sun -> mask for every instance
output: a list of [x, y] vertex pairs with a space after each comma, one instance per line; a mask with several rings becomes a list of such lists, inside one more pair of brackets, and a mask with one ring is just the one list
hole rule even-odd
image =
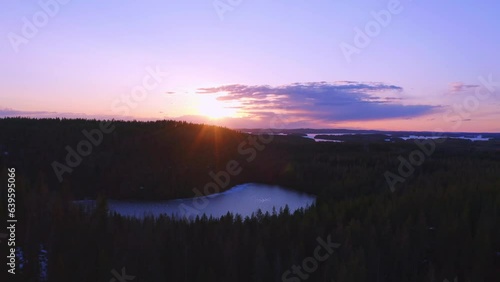
[[209, 95], [204, 95], [204, 97], [200, 97], [197, 109], [198, 114], [205, 116], [211, 119], [217, 119], [229, 117], [236, 117], [238, 110], [237, 108], [234, 108], [234, 103], [230, 103], [222, 101], [217, 100], [217, 97]]

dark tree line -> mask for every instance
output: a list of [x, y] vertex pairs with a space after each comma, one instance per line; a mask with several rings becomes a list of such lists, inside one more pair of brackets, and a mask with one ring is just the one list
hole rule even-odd
[[[0, 158], [1, 183], [6, 183], [7, 167], [15, 166], [17, 171], [18, 243], [24, 254], [24, 267], [16, 277], [21, 281], [37, 281], [41, 248], [47, 251], [49, 281], [110, 281], [112, 268], [120, 271], [122, 267], [138, 281], [281, 281], [283, 273], [312, 255], [318, 243], [315, 239], [328, 237], [342, 245], [308, 277], [307, 281], [454, 281], [498, 281], [500, 277], [500, 152], [498, 142], [475, 143], [462, 140], [450, 140], [443, 144], [392, 193], [385, 182], [384, 171], [398, 169], [398, 155], [406, 156], [417, 147], [411, 142], [350, 141], [343, 143], [315, 143], [299, 136], [277, 136], [249, 163], [238, 151], [238, 146], [248, 138], [246, 134], [222, 128], [171, 121], [145, 122], [115, 122], [116, 130], [61, 183], [57, 181], [50, 164], [55, 160], [63, 160], [64, 146], [79, 143], [82, 130], [96, 128], [99, 121], [79, 120], [56, 120], [0, 119], [0, 149], [9, 152]], [[256, 213], [251, 219], [229, 214], [219, 219], [201, 217], [192, 222], [164, 217], [140, 220], [107, 213], [106, 198], [166, 199], [193, 195], [191, 189], [210, 181], [209, 172], [223, 170], [227, 160], [239, 160], [243, 172], [233, 179], [231, 185], [250, 181], [282, 185], [317, 195], [317, 204], [311, 208], [290, 214], [287, 209], [270, 214]], [[83, 197], [98, 197], [98, 207], [90, 212], [74, 206], [70, 201]], [[5, 214], [5, 193], [2, 197], [2, 214]], [[146, 189], [135, 189], [142, 184]]]

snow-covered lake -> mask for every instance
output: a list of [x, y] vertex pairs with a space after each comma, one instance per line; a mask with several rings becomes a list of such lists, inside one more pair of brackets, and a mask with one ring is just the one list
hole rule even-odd
[[315, 140], [317, 142], [328, 142], [341, 143], [345, 141], [338, 140], [320, 139], [316, 139], [317, 134], [318, 135], [336, 136], [351, 135], [355, 135], [352, 133], [308, 133], [310, 134], [306, 134], [305, 138], [307, 138]]
[[[474, 141], [488, 141], [492, 139], [490, 138], [485, 138], [480, 135], [457, 136], [452, 136], [448, 137], [444, 135], [442, 136], [433, 136], [408, 135], [410, 136], [399, 137], [404, 140], [425, 139], [436, 139], [445, 138], [460, 139]], [[315, 139], [317, 135], [339, 136], [348, 135], [356, 135], [353, 133], [331, 133], [321, 134], [313, 133], [315, 134], [310, 133], [312, 134], [306, 134], [308, 135], [303, 137], [307, 138], [312, 139], [318, 142], [335, 142], [339, 143], [344, 141], [338, 140]], [[391, 142], [391, 138], [388, 138], [384, 140], [387, 142]], [[392, 134], [386, 134], [388, 137]]]
[[354, 133], [310, 133], [305, 135], [306, 138], [315, 139], [316, 136], [319, 135], [336, 136], [350, 135], [354, 135]]
[[472, 136], [467, 136], [469, 137], [464, 136], [456, 137], [436, 136], [421, 136], [411, 135], [407, 137], [402, 137], [400, 138], [404, 140], [415, 139], [430, 139], [449, 138], [460, 139], [474, 141], [488, 141], [491, 139], [489, 138], [483, 138], [482, 135]]
[[[111, 212], [115, 212], [121, 215], [126, 216], [142, 218], [146, 215], [151, 215], [156, 217], [162, 214], [172, 215], [178, 218], [194, 218], [198, 215], [201, 216], [205, 214], [209, 217], [220, 217], [230, 212], [234, 214], [239, 214], [243, 217], [250, 216], [259, 209], [264, 213], [267, 212], [272, 213], [274, 207], [277, 212], [288, 204], [291, 213], [301, 208], [306, 208], [315, 203], [316, 196], [300, 193], [278, 186], [250, 183], [246, 184], [238, 185], [225, 192], [202, 197], [153, 202], [108, 200], [108, 207]], [[74, 203], [90, 206], [95, 206], [95, 200], [87, 200], [85, 201], [77, 201]]]

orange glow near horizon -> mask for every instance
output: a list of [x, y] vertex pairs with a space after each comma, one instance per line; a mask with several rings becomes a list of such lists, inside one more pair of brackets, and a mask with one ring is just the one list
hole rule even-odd
[[197, 98], [198, 102], [197, 107], [196, 107], [198, 114], [209, 118], [211, 119], [232, 118], [238, 117], [238, 109], [236, 104], [217, 100], [217, 96], [207, 95], [201, 95]]

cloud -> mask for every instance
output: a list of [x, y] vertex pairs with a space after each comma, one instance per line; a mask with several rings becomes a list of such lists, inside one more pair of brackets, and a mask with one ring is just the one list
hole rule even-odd
[[[265, 128], [274, 127], [272, 121], [278, 114], [285, 128], [325, 128], [352, 122], [358, 122], [397, 119], [401, 120], [411, 119], [429, 114], [442, 108], [437, 106], [409, 104], [401, 94], [404, 89], [399, 86], [372, 82], [368, 83], [349, 81], [332, 83], [323, 82], [295, 83], [280, 86], [258, 85], [246, 85], [238, 84], [209, 88], [201, 88], [197, 90], [197, 95], [216, 95], [217, 99], [228, 107], [237, 109], [239, 116], [235, 117], [228, 117], [214, 120], [200, 115], [178, 116], [180, 117], [164, 116], [164, 118], [190, 121], [198, 123], [206, 123], [222, 125], [234, 128]], [[63, 113], [44, 111], [23, 111], [0, 107], [0, 117], [13, 117], [17, 116], [32, 117], [52, 117], [109, 119], [128, 120], [134, 119], [143, 120], [153, 120], [158, 118], [136, 118], [129, 116], [120, 116], [111, 114], [95, 115], [80, 113]]]
[[57, 114], [56, 112], [40, 111], [23, 111], [17, 110], [10, 108], [5, 108], [1, 109], [0, 107], [0, 118], [7, 117], [20, 117], [18, 116], [25, 117], [39, 117], [52, 116]]
[[450, 90], [448, 90], [452, 93], [456, 93], [464, 91], [468, 89], [470, 89], [480, 87], [479, 85], [471, 85], [465, 84], [462, 82], [454, 82], [450, 84]]
[[241, 113], [252, 119], [266, 119], [279, 112], [284, 113], [298, 124], [306, 124], [310, 126], [316, 123], [327, 124], [349, 121], [362, 121], [401, 118], [413, 118], [431, 113], [437, 107], [428, 105], [401, 105], [402, 97], [397, 96], [404, 90], [400, 86], [378, 83], [367, 83], [348, 81], [332, 83], [322, 82], [296, 83], [274, 87], [269, 85], [251, 86], [238, 84], [209, 88], [201, 88], [196, 92], [200, 95], [219, 94], [217, 99], [222, 102], [237, 102]]
[[133, 119], [142, 120], [148, 120], [150, 119], [137, 118], [130, 116], [117, 115], [107, 114], [93, 115], [82, 113], [59, 112], [47, 111], [32, 111], [18, 110], [10, 108], [0, 108], [0, 118], [13, 117], [18, 117], [41, 118], [66, 118], [71, 119], [82, 118], [93, 119], [110, 120], [114, 119], [117, 120], [135, 120]]

